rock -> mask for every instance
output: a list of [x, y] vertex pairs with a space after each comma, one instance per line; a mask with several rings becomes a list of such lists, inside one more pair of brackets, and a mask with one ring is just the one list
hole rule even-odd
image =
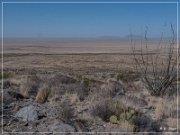
[[18, 111], [15, 115], [16, 118], [21, 118], [23, 122], [24, 121], [34, 121], [38, 119], [38, 114], [36, 109], [37, 108], [32, 105], [30, 105], [28, 106], [23, 108]]
[[52, 125], [50, 125], [50, 130], [53, 132], [75, 132], [75, 128], [70, 125], [64, 123], [60, 121], [54, 121], [56, 122]]

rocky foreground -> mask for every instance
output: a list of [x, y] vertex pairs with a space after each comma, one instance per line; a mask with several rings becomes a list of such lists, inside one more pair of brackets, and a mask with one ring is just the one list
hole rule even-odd
[[7, 75], [4, 80], [3, 99], [3, 126], [3, 131], [6, 132], [25, 132], [33, 132], [33, 134], [38, 134], [38, 132], [46, 132], [47, 134], [60, 133], [66, 134], [75, 132], [87, 134], [89, 132], [99, 134], [97, 133], [114, 132], [130, 132], [128, 134], [135, 132], [164, 132], [168, 131], [173, 132], [177, 131], [176, 125], [177, 119], [176, 121], [177, 111], [175, 97], [168, 97], [163, 99], [158, 97], [154, 97], [150, 95], [144, 85], [136, 75], [130, 74], [130, 78], [126, 78], [129, 74], [124, 75], [119, 74], [115, 74], [108, 78], [101, 75], [98, 80], [94, 77], [78, 73], [55, 73], [27, 74], [16, 74], [10, 75], [7, 71]]

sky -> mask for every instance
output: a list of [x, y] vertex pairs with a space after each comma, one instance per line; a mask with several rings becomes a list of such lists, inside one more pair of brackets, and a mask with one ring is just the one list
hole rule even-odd
[[102, 37], [106, 36], [115, 37], [124, 37], [132, 33], [135, 35], [143, 35], [146, 25], [148, 28], [148, 37], [159, 37], [163, 31], [167, 35], [165, 36], [170, 36], [170, 24], [174, 24], [173, 25], [176, 32], [177, 14], [177, 8], [175, 3], [171, 4], [170, 3], [162, 4], [146, 4], [132, 4], [134, 3], [129, 4], [115, 3], [111, 4], [97, 3], [88, 3], [75, 4], [71, 3], [67, 4], [58, 3], [54, 4], [46, 4], [42, 3], [38, 4], [30, 3], [3, 3], [3, 33], [4, 37], [20, 37], [31, 38], [62, 37]]

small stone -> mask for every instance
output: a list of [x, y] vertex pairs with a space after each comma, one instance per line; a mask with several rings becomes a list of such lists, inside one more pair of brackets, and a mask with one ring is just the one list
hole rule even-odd
[[50, 130], [53, 132], [75, 132], [75, 128], [70, 125], [66, 124], [65, 123], [56, 121], [53, 125], [50, 125]]

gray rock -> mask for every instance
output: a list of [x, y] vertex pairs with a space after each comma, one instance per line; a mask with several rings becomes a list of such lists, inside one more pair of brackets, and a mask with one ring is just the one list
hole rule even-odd
[[75, 132], [75, 128], [70, 125], [64, 123], [60, 121], [59, 123], [59, 121], [55, 121], [53, 125], [50, 125], [50, 130], [53, 132]]
[[34, 121], [38, 119], [38, 114], [36, 109], [37, 108], [32, 105], [30, 105], [28, 106], [23, 108], [18, 111], [15, 115], [16, 118], [19, 118], [23, 120], [21, 121]]

